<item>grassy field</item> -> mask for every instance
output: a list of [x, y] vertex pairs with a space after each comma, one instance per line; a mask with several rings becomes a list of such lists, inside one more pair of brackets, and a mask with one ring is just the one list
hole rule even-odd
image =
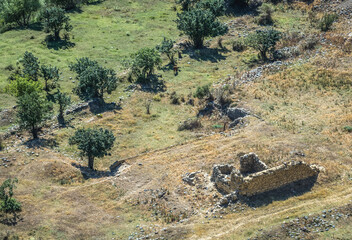
[[[95, 114], [87, 110], [68, 116], [69, 127], [52, 129], [45, 127], [40, 146], [30, 147], [29, 135], [13, 136], [6, 140], [7, 151], [0, 151], [0, 157], [14, 159], [6, 169], [0, 165], [0, 182], [9, 176], [18, 177], [19, 183], [15, 195], [23, 205], [22, 220], [15, 226], [0, 225], [0, 239], [8, 234], [25, 239], [125, 239], [150, 234], [151, 238], [164, 237], [168, 239], [245, 239], [260, 235], [263, 229], [275, 228], [285, 221], [349, 203], [352, 198], [351, 178], [352, 174], [352, 136], [345, 126], [352, 126], [352, 81], [352, 54], [343, 50], [343, 40], [352, 30], [347, 18], [338, 20], [331, 32], [323, 33], [309, 24], [307, 10], [311, 7], [303, 3], [273, 5], [274, 27], [287, 34], [278, 44], [279, 48], [305, 45], [308, 37], [316, 36], [317, 42], [311, 49], [301, 49], [299, 54], [283, 60], [281, 67], [265, 68], [261, 76], [234, 88], [233, 83], [245, 72], [269, 64], [257, 60], [257, 52], [249, 48], [241, 52], [233, 52], [231, 44], [237, 37], [259, 28], [252, 13], [239, 15], [232, 13], [220, 18], [229, 25], [229, 33], [222, 37], [225, 48], [219, 48], [218, 38], [207, 38], [206, 48], [200, 50], [184, 49], [178, 63], [181, 72], [176, 77], [171, 70], [159, 69], [166, 86], [166, 92], [124, 91], [131, 83], [123, 81], [112, 95], [106, 97], [106, 102], [119, 102], [122, 96], [121, 109]], [[47, 46], [42, 43], [46, 34], [33, 26], [28, 29], [14, 29], [0, 35], [0, 90], [6, 86], [10, 72], [4, 69], [10, 64], [15, 65], [26, 50], [34, 53], [42, 63], [55, 65], [62, 70], [62, 89], [69, 93], [75, 85], [75, 76], [68, 68], [68, 64], [80, 57], [89, 57], [123, 75], [122, 60], [142, 47], [155, 47], [165, 36], [180, 42], [187, 40], [176, 28], [175, 22], [177, 11], [173, 0], [107, 0], [98, 4], [82, 6], [81, 11], [69, 12], [73, 25], [72, 40], [74, 46], [67, 49]], [[238, 154], [254, 151], [268, 166], [275, 166], [283, 161], [300, 160], [325, 167], [312, 191], [285, 199], [272, 199], [271, 203], [254, 209], [241, 205], [242, 210], [222, 209], [217, 218], [205, 218], [217, 202], [219, 193], [206, 184], [199, 188], [183, 184], [182, 177], [185, 173], [197, 171], [210, 175], [214, 164], [231, 163], [238, 167]], [[226, 85], [231, 89], [232, 105], [248, 109], [258, 117], [247, 117], [244, 125], [220, 133], [225, 119], [217, 115], [201, 118], [203, 128], [195, 131], [177, 131], [178, 126], [187, 118], [194, 118], [203, 104], [187, 105], [187, 101], [197, 86], [212, 84], [213, 88]], [[103, 127], [112, 130], [117, 139], [110, 155], [95, 161], [96, 173], [93, 177], [84, 176], [86, 160], [81, 159], [76, 148], [67, 142], [74, 129], [80, 127]], [[350, 224], [347, 220], [334, 230], [316, 235], [321, 239], [348, 238], [351, 233], [347, 230]], [[11, 108], [15, 103], [15, 98], [0, 92], [0, 109]], [[110, 165], [116, 161], [128, 158], [115, 175], [108, 171]], [[186, 101], [171, 105], [170, 95], [173, 91]], [[151, 114], [146, 114], [145, 102], [152, 100]], [[0, 130], [5, 131], [12, 123], [5, 121]], [[166, 189], [166, 198], [156, 196]], [[296, 151], [304, 153], [304, 158], [294, 155]], [[185, 221], [179, 222], [170, 219], [180, 219], [187, 215]], [[163, 67], [168, 63], [163, 55]], [[72, 94], [75, 103], [79, 99]]]

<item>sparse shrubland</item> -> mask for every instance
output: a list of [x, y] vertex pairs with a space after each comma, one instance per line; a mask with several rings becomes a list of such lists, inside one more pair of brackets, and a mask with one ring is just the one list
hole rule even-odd
[[[272, 227], [271, 238], [282, 223], [347, 204], [352, 194], [351, 181], [351, 57], [348, 49], [350, 40], [349, 19], [329, 2], [279, 2], [203, 0], [195, 1], [172, 0], [130, 1], [126, 0], [84, 1], [50, 0], [42, 2], [38, 9], [32, 11], [26, 23], [6, 22], [1, 8], [0, 23], [2, 30], [0, 37], [0, 136], [0, 182], [17, 177], [15, 197], [22, 211], [15, 226], [1, 220], [4, 215], [0, 213], [0, 238], [71, 239], [111, 238], [118, 239], [156, 238], [173, 239], [254, 239]], [[270, 167], [294, 160], [324, 167], [312, 188], [303, 193], [291, 192], [250, 200], [244, 199], [218, 207], [224, 199], [209, 180], [214, 164], [238, 165], [238, 156], [254, 151]], [[336, 221], [334, 230], [306, 234], [313, 239], [339, 237], [346, 238], [351, 223], [346, 217], [346, 222]], [[47, 23], [43, 25], [39, 14], [51, 8]], [[339, 19], [330, 20], [322, 9], [338, 13]], [[246, 116], [234, 117], [236, 111], [246, 112]], [[57, 22], [48, 29], [54, 14]]]

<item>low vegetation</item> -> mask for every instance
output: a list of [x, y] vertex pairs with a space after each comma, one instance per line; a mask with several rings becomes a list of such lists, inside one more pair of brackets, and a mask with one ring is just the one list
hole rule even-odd
[[[53, 0], [41, 1], [3, 0], [0, 4], [0, 105], [0, 239], [90, 239], [94, 238], [129, 239], [159, 238], [170, 239], [256, 239], [296, 237], [318, 239], [349, 238], [351, 222], [347, 215], [340, 221], [323, 225], [329, 227], [329, 231], [313, 232], [314, 227], [304, 224], [327, 209], [337, 209], [348, 204], [351, 196], [351, 131], [351, 58], [349, 48], [351, 41], [348, 11], [348, 1], [333, 4], [325, 1], [295, 2], [244, 0], [152, 0], [148, 1], [109, 0], [101, 1]], [[239, 156], [254, 151], [269, 168], [293, 161], [302, 161], [319, 166], [320, 174], [309, 190], [282, 192], [256, 198], [234, 200], [233, 196], [223, 196], [210, 180], [213, 165], [228, 164], [237, 168]]]

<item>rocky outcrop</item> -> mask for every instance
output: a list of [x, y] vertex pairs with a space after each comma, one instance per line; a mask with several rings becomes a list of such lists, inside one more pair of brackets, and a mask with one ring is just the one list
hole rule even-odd
[[242, 108], [229, 108], [227, 111], [227, 116], [233, 121], [235, 121], [237, 119], [242, 118], [248, 115], [249, 115], [248, 111]]
[[242, 156], [240, 161], [241, 165], [241, 170], [239, 171], [231, 165], [215, 165], [213, 169], [212, 180], [218, 190], [224, 194], [236, 193], [236, 195], [250, 197], [262, 193], [268, 192], [302, 180], [309, 180], [317, 177], [320, 171], [319, 167], [315, 165], [310, 165], [301, 161], [293, 161], [289, 163], [285, 163], [279, 166], [268, 169], [266, 165], [259, 160], [258, 156], [252, 153]]

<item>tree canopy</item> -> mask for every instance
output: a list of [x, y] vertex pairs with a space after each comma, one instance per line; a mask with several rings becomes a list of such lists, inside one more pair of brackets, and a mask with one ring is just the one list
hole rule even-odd
[[69, 140], [69, 144], [77, 144], [78, 149], [81, 151], [81, 156], [85, 156], [88, 157], [88, 164], [89, 168], [94, 169], [94, 158], [101, 158], [108, 154], [108, 151], [114, 146], [115, 138], [112, 132], [106, 129], [91, 129], [93, 128], [83, 129], [83, 128], [77, 130], [74, 135]]
[[24, 55], [20, 62], [22, 63], [23, 68], [22, 72], [24, 76], [28, 76], [30, 78], [35, 81], [37, 81], [40, 74], [40, 68], [39, 63], [40, 63], [37, 57], [34, 56], [33, 53], [26, 51], [24, 54]]
[[11, 179], [9, 178], [2, 183], [0, 187], [0, 211], [5, 213], [5, 214], [9, 213], [13, 213], [15, 218], [15, 216], [16, 212], [21, 211], [22, 206], [21, 205], [14, 197], [13, 199], [15, 184], [19, 182], [18, 181], [15, 177], [15, 179]]
[[227, 33], [228, 27], [224, 24], [219, 21], [213, 13], [209, 10], [202, 9], [198, 8], [195, 8], [188, 11], [185, 11], [179, 14], [178, 15], [178, 19], [176, 20], [178, 29], [188, 36], [193, 43], [196, 48], [200, 48], [203, 47], [203, 42], [206, 37], [215, 37]]
[[117, 79], [115, 71], [111, 69], [107, 69], [99, 65], [98, 62], [90, 60], [89, 58], [82, 58], [77, 60], [77, 62], [69, 66], [71, 71], [75, 71], [78, 75], [77, 76], [78, 81], [78, 86], [74, 88], [74, 92], [83, 100], [87, 100], [96, 98], [103, 99], [105, 91], [109, 94], [117, 88]]
[[38, 138], [38, 132], [40, 127], [42, 123], [50, 117], [51, 111], [51, 105], [39, 92], [33, 91], [35, 92], [29, 93], [23, 94], [25, 95], [19, 97], [17, 101], [18, 107], [17, 116], [20, 127], [24, 129], [30, 130], [34, 139]]
[[65, 32], [69, 32], [72, 30], [72, 26], [70, 23], [70, 18], [66, 15], [64, 10], [60, 8], [56, 7], [50, 7], [43, 9], [41, 13], [41, 17], [44, 28], [44, 30], [52, 34], [54, 38], [54, 40], [59, 40], [60, 38], [60, 32], [63, 30], [67, 31]]
[[260, 55], [260, 56], [263, 60], [267, 60], [267, 53], [268, 51], [272, 52], [275, 50], [275, 46], [277, 42], [281, 39], [281, 32], [278, 31], [272, 28], [267, 28], [262, 30], [258, 30], [255, 32], [250, 34], [247, 38], [247, 45], [259, 51]]
[[130, 59], [126, 64], [127, 67], [131, 69], [132, 75], [136, 77], [139, 80], [145, 80], [150, 78], [150, 77], [154, 72], [156, 67], [160, 66], [162, 62], [160, 56], [159, 52], [156, 49], [152, 48], [143, 48], [136, 52], [137, 53], [132, 54]]
[[5, 23], [15, 23], [20, 26], [28, 26], [32, 17], [33, 17], [34, 13], [40, 9], [41, 5], [39, 0], [4, 0], [0, 1], [0, 13], [4, 19]]
[[6, 88], [6, 91], [12, 95], [16, 97], [20, 97], [26, 94], [29, 94], [33, 92], [41, 92], [43, 87], [41, 83], [38, 81], [34, 81], [32, 80], [28, 77], [22, 77], [18, 75], [14, 77], [14, 78]]

